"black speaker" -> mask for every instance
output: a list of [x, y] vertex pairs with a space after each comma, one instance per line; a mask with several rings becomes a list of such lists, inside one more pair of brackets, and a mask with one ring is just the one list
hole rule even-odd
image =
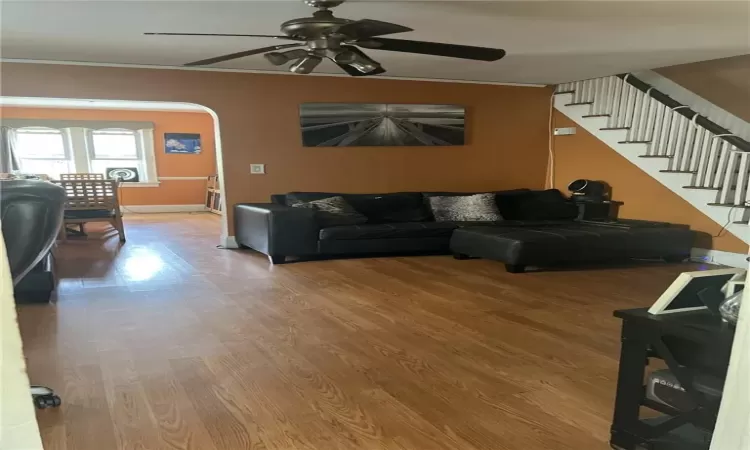
[[606, 182], [583, 179], [578, 179], [573, 181], [568, 185], [568, 189], [572, 194], [574, 200], [578, 201], [601, 202], [609, 200], [611, 193], [611, 188]]

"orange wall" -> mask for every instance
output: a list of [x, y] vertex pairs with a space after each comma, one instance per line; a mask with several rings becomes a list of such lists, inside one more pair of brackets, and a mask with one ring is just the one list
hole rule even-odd
[[749, 246], [732, 234], [724, 231], [721, 237], [713, 237], [720, 232], [721, 227], [690, 204], [621, 156], [601, 141], [561, 113], [556, 111], [554, 118], [554, 127], [577, 127], [577, 134], [568, 136], [559, 136], [554, 138], [554, 147], [555, 161], [554, 167], [555, 187], [566, 193], [569, 181], [580, 178], [607, 181], [612, 187], [612, 199], [624, 202], [620, 209], [620, 217], [687, 224], [698, 233], [694, 247], [712, 249], [746, 254]]
[[[224, 175], [223, 186], [229, 209], [229, 235], [233, 234], [231, 205], [241, 202], [266, 202], [271, 194], [297, 190], [324, 190], [348, 192], [378, 192], [408, 190], [485, 190], [521, 187], [539, 188], [543, 186], [546, 167], [548, 130], [547, 125], [550, 90], [526, 87], [335, 77], [254, 74], [220, 72], [2, 63], [2, 94], [10, 96], [190, 102], [206, 106], [218, 115], [221, 135]], [[467, 145], [458, 147], [305, 148], [301, 146], [299, 107], [302, 102], [353, 102], [459, 104], [467, 107]], [[251, 163], [266, 163], [267, 175], [250, 175]]]
[[[158, 177], [205, 177], [216, 173], [216, 163], [213, 118], [207, 113], [146, 111], [102, 110], [46, 108], [5, 107], [0, 109], [0, 116], [4, 118], [27, 119], [56, 119], [118, 121], [145, 121], [154, 123], [154, 146]], [[125, 205], [166, 205], [203, 204], [205, 200], [206, 180], [163, 180], [159, 187], [140, 188], [130, 187], [123, 187], [121, 203]], [[168, 154], [164, 153], [164, 133], [197, 133], [201, 135], [202, 152], [198, 155]]]

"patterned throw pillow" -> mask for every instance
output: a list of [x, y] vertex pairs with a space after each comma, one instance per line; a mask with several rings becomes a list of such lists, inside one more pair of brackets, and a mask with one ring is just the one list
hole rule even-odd
[[316, 218], [319, 224], [323, 227], [345, 225], [352, 225], [361, 224], [367, 222], [367, 217], [357, 211], [341, 196], [327, 198], [308, 202], [300, 202], [292, 204], [291, 207], [312, 209], [316, 211]]
[[428, 198], [429, 204], [436, 222], [461, 221], [461, 222], [480, 221], [498, 221], [503, 220], [495, 201], [495, 194], [490, 193], [465, 196], [437, 196]]

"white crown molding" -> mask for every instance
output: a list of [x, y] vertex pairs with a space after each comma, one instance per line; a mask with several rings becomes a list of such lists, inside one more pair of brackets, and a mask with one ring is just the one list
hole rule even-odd
[[9, 97], [0, 97], [0, 106], [7, 107], [39, 107], [57, 109], [92, 109], [152, 111], [207, 113], [207, 109], [203, 106], [186, 103], [113, 100], [79, 99], [40, 98], [30, 97]]
[[[345, 78], [352, 78], [348, 75], [344, 74], [314, 73], [305, 75], [294, 74], [286, 71], [245, 69], [206, 68], [174, 66], [131, 64], [104, 63], [77, 61], [64, 61], [0, 58], [0, 64], [5, 63], [37, 64], [56, 65], [81, 66], [124, 68], [135, 68], [161, 70], [201, 71], [235, 73], [246, 73], [272, 75], [297, 76], [338, 77]], [[468, 84], [495, 85], [540, 88], [546, 87], [546, 85], [540, 84], [533, 84], [498, 82], [465, 80], [434, 78], [421, 78], [390, 76], [378, 76], [366, 78], [370, 80], [390, 80], [434, 82]]]

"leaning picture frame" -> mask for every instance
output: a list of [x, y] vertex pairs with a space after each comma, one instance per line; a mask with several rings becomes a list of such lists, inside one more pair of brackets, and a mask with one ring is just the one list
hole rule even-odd
[[715, 288], [724, 291], [724, 287], [730, 282], [742, 279], [746, 273], [746, 269], [734, 268], [720, 269], [686, 272], [681, 273], [675, 280], [662, 294], [650, 308], [648, 312], [655, 315], [708, 309], [698, 294], [706, 288]]

